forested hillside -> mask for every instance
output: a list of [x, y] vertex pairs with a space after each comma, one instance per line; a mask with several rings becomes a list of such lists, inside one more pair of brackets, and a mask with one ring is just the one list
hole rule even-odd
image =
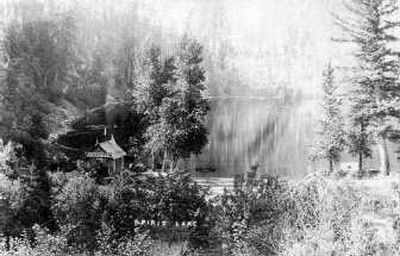
[[[51, 256], [94, 255], [98, 256], [203, 255], [299, 256], [303, 255], [384, 256], [400, 254], [400, 194], [399, 171], [393, 166], [393, 145], [398, 146], [400, 130], [400, 14], [399, 0], [346, 0], [338, 4], [327, 0], [283, 1], [193, 0], [68, 0], [3, 0], [0, 4], [0, 256]], [[191, 160], [204, 151], [209, 151], [202, 168], [193, 168]], [[380, 168], [372, 168], [365, 162], [374, 157], [380, 161]], [[282, 177], [289, 168], [298, 176]], [[310, 174], [306, 169], [306, 160], [314, 168]]]
[[[106, 60], [107, 73], [111, 72], [109, 62], [117, 62], [114, 57], [125, 53], [134, 54], [133, 49], [140, 49], [151, 41], [160, 45], [163, 55], [174, 52], [177, 39], [186, 32], [193, 33], [204, 47], [204, 65], [208, 72], [206, 83], [211, 96], [261, 95], [265, 96], [304, 93], [308, 94], [311, 90], [305, 90], [301, 88], [316, 89], [318, 81], [316, 78], [326, 58], [325, 54], [331, 51], [330, 55], [334, 56], [338, 50], [329, 42], [326, 28], [330, 25], [327, 9], [332, 5], [323, 1], [308, 1], [292, 5], [287, 1], [276, 3], [268, 3], [258, 0], [254, 0], [251, 5], [237, 4], [233, 1], [172, 1], [119, 1], [117, 5], [114, 1], [103, 0], [94, 2], [90, 0], [80, 1], [65, 1], [61, 4], [56, 4], [52, 1], [21, 1], [7, 0], [2, 2], [5, 21], [42, 18], [61, 12], [72, 10], [77, 22], [79, 45], [84, 58], [93, 60], [99, 54]], [[129, 40], [132, 49], [122, 50]], [[311, 19], [320, 18], [321, 22], [316, 23]], [[288, 15], [292, 19], [283, 19]]]

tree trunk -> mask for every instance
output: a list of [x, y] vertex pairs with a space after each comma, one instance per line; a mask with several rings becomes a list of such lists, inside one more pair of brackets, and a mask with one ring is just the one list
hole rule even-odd
[[179, 158], [173, 157], [172, 158], [170, 161], [170, 172], [173, 173], [175, 169], [179, 166]]
[[359, 153], [359, 164], [358, 162], [359, 168], [358, 173], [360, 177], [362, 176], [363, 168], [363, 155], [361, 151]]
[[333, 172], [333, 162], [330, 158], [329, 163], [329, 174], [330, 176]]
[[162, 172], [165, 172], [166, 166], [167, 162], [166, 164], [168, 157], [167, 150], [165, 150], [164, 153], [162, 164]]
[[152, 155], [152, 161], [151, 159], [152, 163], [151, 162], [152, 165], [151, 167], [152, 171], [156, 171], [156, 158], [154, 152]]
[[386, 134], [383, 134], [379, 136], [379, 141], [378, 145], [380, 157], [381, 171], [384, 175], [389, 175], [391, 171], [390, 165], [390, 161], [388, 152], [387, 139]]

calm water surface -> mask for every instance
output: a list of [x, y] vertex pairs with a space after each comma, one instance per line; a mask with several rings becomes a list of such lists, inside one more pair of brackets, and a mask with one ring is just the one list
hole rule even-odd
[[[276, 175], [292, 177], [301, 177], [318, 168], [322, 168], [321, 164], [317, 166], [308, 161], [308, 157], [317, 138], [319, 127], [320, 108], [318, 100], [304, 100], [288, 103], [273, 99], [213, 99], [211, 103], [211, 111], [206, 122], [209, 130], [209, 143], [201, 155], [192, 158], [192, 166], [197, 169], [196, 176], [225, 177], [231, 177], [249, 170], [251, 166], [258, 165], [259, 174], [270, 173]], [[400, 166], [395, 152], [398, 147], [392, 143], [391, 149], [392, 166], [398, 170]], [[367, 163], [371, 168], [379, 166], [378, 160], [374, 158]], [[343, 157], [343, 161], [349, 162], [357, 161], [347, 154]]]

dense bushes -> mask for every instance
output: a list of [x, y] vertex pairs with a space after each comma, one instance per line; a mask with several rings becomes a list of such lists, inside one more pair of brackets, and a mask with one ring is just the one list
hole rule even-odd
[[308, 227], [314, 227], [318, 225], [320, 220], [319, 215], [322, 197], [321, 183], [316, 177], [298, 184], [294, 184], [274, 177], [269, 176], [262, 179], [258, 179], [242, 176], [235, 179], [234, 187], [233, 191], [226, 191], [217, 199], [215, 208], [216, 224], [217, 233], [221, 236], [222, 246], [226, 255], [276, 255], [283, 250], [283, 242], [289, 236], [293, 239], [298, 240], [303, 238], [302, 231]]
[[100, 227], [102, 212], [102, 204], [98, 186], [93, 179], [85, 175], [73, 172], [67, 174], [59, 173], [52, 176], [53, 188], [53, 200], [51, 209], [59, 227], [68, 227], [68, 232], [67, 237], [70, 242], [77, 245], [82, 248], [93, 249], [96, 241], [96, 232]]
[[0, 149], [3, 153], [8, 150], [8, 153], [3, 155], [3, 163], [0, 167], [0, 196], [1, 214], [2, 218], [1, 223], [1, 233], [13, 236], [20, 234], [22, 230], [31, 228], [35, 223], [54, 229], [54, 224], [50, 210], [50, 189], [48, 185], [48, 178], [46, 173], [34, 163], [30, 162], [25, 158], [21, 157], [16, 161], [18, 155], [21, 147], [9, 142], [9, 149]]
[[[328, 179], [317, 175], [312, 175], [299, 181], [286, 181], [273, 177], [261, 179], [242, 177], [235, 179], [234, 189], [215, 197], [208, 195], [192, 179], [190, 174], [178, 171], [173, 173], [145, 177], [139, 174], [122, 174], [113, 178], [108, 185], [99, 185], [89, 174], [77, 173], [57, 173], [50, 175], [52, 187], [51, 210], [58, 227], [56, 232], [35, 225], [32, 229], [33, 235], [26, 231], [17, 236], [6, 236], [2, 241], [3, 255], [83, 255], [91, 253], [98, 255], [154, 255], [164, 250], [172, 255], [179, 255], [184, 252], [195, 255], [209, 255], [211, 250], [218, 255], [318, 255], [352, 255], [356, 256], [373, 255], [395, 255], [399, 253], [398, 242], [400, 238], [398, 224], [400, 199], [397, 192], [399, 186], [392, 188], [390, 182], [382, 185], [386, 190], [382, 192], [382, 188], [364, 188], [371, 185], [360, 184], [355, 181], [340, 181]], [[11, 180], [2, 174], [0, 186], [2, 198], [1, 218], [2, 232], [6, 235], [11, 233], [5, 231], [14, 229], [11, 222], [26, 198], [24, 188], [18, 180]], [[191, 228], [183, 240], [174, 239], [176, 230], [173, 226], [176, 222], [197, 220], [197, 228]], [[167, 221], [171, 226], [167, 226], [160, 230], [135, 225], [135, 219]], [[168, 244], [174, 245], [167, 250]]]
[[0, 217], [0, 229], [3, 233], [7, 235], [12, 235], [20, 233], [20, 226], [17, 219], [18, 214], [22, 208], [26, 194], [23, 188], [22, 183], [18, 180], [12, 180], [3, 174], [0, 174], [0, 210], [1, 208]]
[[[97, 237], [99, 233], [108, 234], [110, 244], [114, 239], [120, 243], [129, 241], [137, 236], [138, 227], [134, 220], [146, 220], [163, 221], [173, 225], [177, 222], [197, 221], [199, 225], [193, 230], [199, 234], [203, 226], [206, 211], [209, 206], [205, 198], [206, 193], [193, 181], [189, 173], [177, 171], [173, 173], [153, 177], [137, 176], [122, 173], [114, 177], [108, 185], [99, 185], [87, 174], [82, 174], [75, 172], [67, 174], [59, 173], [51, 175], [53, 187], [52, 205], [51, 209], [59, 227], [67, 229], [66, 235], [68, 242], [82, 249], [94, 249], [98, 244]], [[196, 247], [197, 243], [201, 243], [200, 239], [192, 238], [192, 245]]]
[[[134, 220], [148, 220], [165, 221], [171, 226], [178, 222], [197, 221], [198, 225], [190, 229], [185, 238], [190, 237], [190, 247], [196, 247], [206, 244], [208, 230], [206, 217], [210, 206], [205, 197], [206, 193], [192, 179], [189, 173], [177, 170], [171, 173], [159, 173], [155, 175], [144, 175], [127, 170], [103, 183], [99, 184], [92, 172], [84, 173], [84, 169], [67, 173], [59, 172], [44, 174], [51, 188], [47, 197], [49, 201], [36, 200], [34, 191], [36, 175], [9, 178], [6, 174], [10, 173], [8, 163], [3, 163], [0, 175], [1, 206], [0, 211], [0, 231], [6, 238], [19, 237], [26, 232], [28, 241], [32, 242], [35, 238], [35, 233], [32, 225], [28, 225], [31, 220], [28, 211], [37, 204], [39, 208], [45, 206], [51, 211], [47, 216], [47, 222], [40, 226], [48, 228], [46, 224], [51, 222], [57, 224], [48, 232], [53, 235], [60, 235], [70, 247], [82, 251], [90, 251], [97, 250], [102, 243], [109, 243], [112, 250], [119, 250], [122, 244], [132, 247], [136, 240], [141, 238]], [[103, 237], [108, 231], [109, 239], [99, 241], [99, 236]], [[154, 232], [145, 236], [147, 240], [151, 234], [154, 238]]]
[[223, 242], [224, 250], [228, 255], [235, 254], [239, 255], [249, 251], [257, 250], [267, 255], [272, 255], [277, 249], [277, 243], [280, 239], [282, 230], [280, 223], [285, 210], [285, 204], [284, 195], [286, 184], [273, 177], [269, 177], [264, 180], [257, 180], [250, 178], [239, 177], [235, 179], [234, 188], [232, 192], [225, 191], [218, 199], [215, 213], [218, 232], [221, 236]]
[[236, 181], [234, 191], [226, 192], [217, 199], [214, 213], [217, 219], [216, 232], [219, 236], [223, 250], [226, 255], [280, 255], [285, 256], [314, 255], [318, 256], [331, 255], [399, 255], [398, 236], [399, 198], [391, 186], [393, 182], [389, 179], [381, 181], [371, 181], [381, 185], [365, 184], [360, 181], [341, 181], [328, 179], [317, 175], [312, 175], [296, 182], [292, 181], [287, 182], [271, 177], [263, 180], [245, 179], [241, 178]]
[[0, 240], [0, 255], [3, 256], [69, 256], [84, 256], [88, 255], [105, 256], [111, 256], [115, 255], [124, 256], [149, 256], [153, 254], [150, 247], [152, 244], [146, 233], [141, 233], [136, 237], [119, 242], [117, 246], [114, 250], [107, 250], [107, 245], [100, 244], [99, 249], [92, 252], [79, 250], [69, 245], [68, 240], [63, 234], [51, 234], [48, 230], [36, 225], [33, 228], [35, 238], [34, 243], [26, 234], [21, 237], [8, 239], [2, 238]]
[[[135, 226], [134, 219], [145, 220], [164, 221], [172, 225], [178, 222], [196, 221], [198, 224], [195, 231], [200, 235], [200, 229], [204, 228], [206, 215], [204, 214], [210, 207], [205, 198], [206, 194], [192, 179], [190, 173], [179, 171], [172, 173], [165, 173], [159, 176], [149, 177], [143, 180], [134, 177], [131, 179], [114, 179], [114, 189], [110, 195], [111, 197], [108, 206], [108, 213], [110, 218], [110, 222], [120, 235], [133, 235]], [[199, 239], [193, 239], [193, 243], [200, 243]]]

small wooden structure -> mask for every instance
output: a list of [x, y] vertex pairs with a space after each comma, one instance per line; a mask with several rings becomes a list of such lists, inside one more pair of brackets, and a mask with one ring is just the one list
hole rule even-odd
[[123, 169], [124, 165], [124, 158], [127, 154], [116, 142], [113, 136], [111, 136], [111, 139], [100, 143], [97, 142], [95, 146], [93, 151], [85, 153], [87, 157], [97, 159], [107, 163], [109, 174], [115, 173]]

